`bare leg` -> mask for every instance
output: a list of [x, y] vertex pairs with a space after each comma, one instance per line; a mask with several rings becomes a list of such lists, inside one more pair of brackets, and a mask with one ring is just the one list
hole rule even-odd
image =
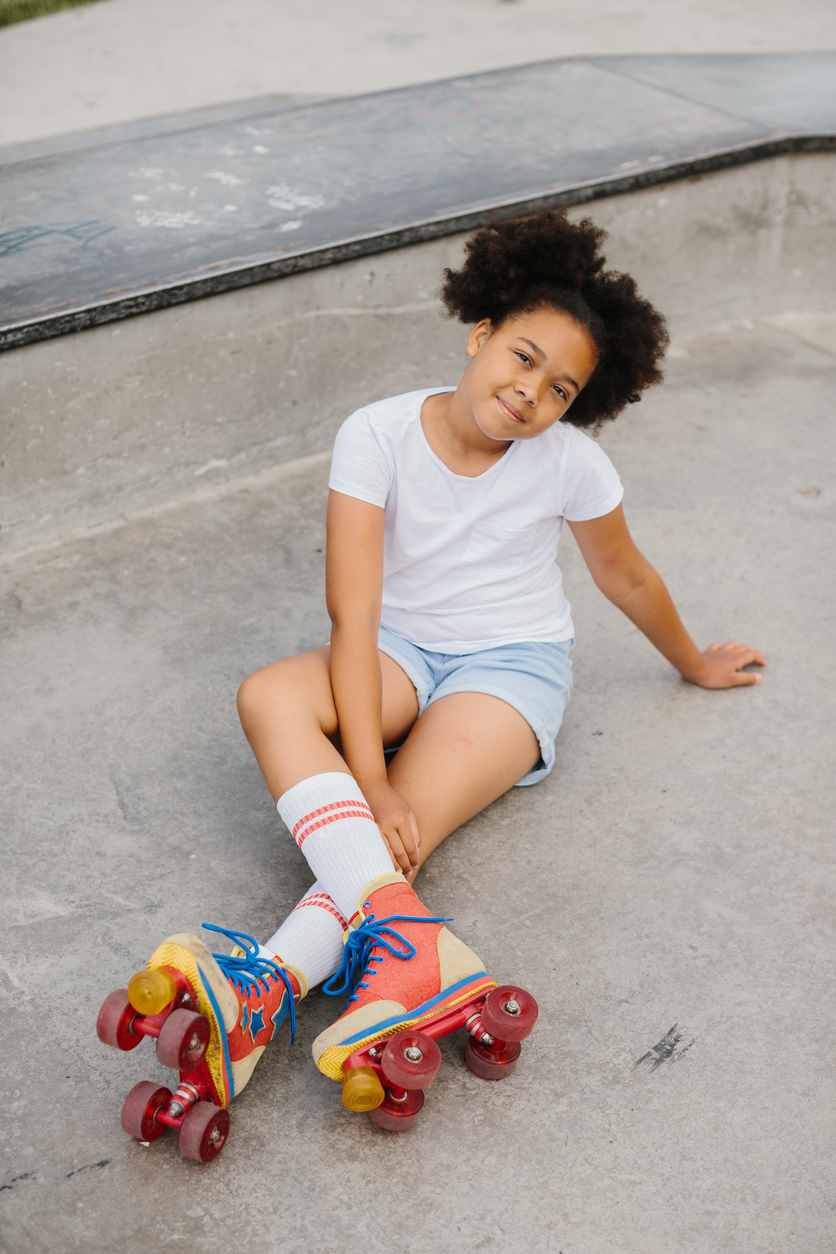
[[[238, 708], [242, 726], [274, 800], [303, 780], [317, 774], [329, 772], [351, 773], [336, 746], [338, 739], [338, 722], [330, 681], [330, 648], [326, 647], [266, 666], [248, 677], [238, 691]], [[405, 736], [417, 717], [418, 705], [414, 687], [402, 669], [386, 655], [380, 654], [383, 688], [382, 721], [384, 744], [397, 743]]]
[[[385, 746], [407, 739], [389, 768], [389, 781], [416, 813], [421, 837], [420, 866], [443, 839], [513, 786], [539, 759], [539, 745], [533, 730], [517, 711], [499, 698], [479, 693], [452, 694], [431, 704], [418, 721], [416, 690], [403, 670], [385, 654], [380, 654], [383, 686], [383, 736]], [[338, 749], [338, 722], [330, 681], [330, 649], [326, 647], [267, 666], [243, 681], [237, 698], [242, 725], [274, 800], [307, 777], [333, 771], [351, 774]]]
[[477, 814], [521, 779], [538, 762], [540, 751], [536, 735], [521, 714], [501, 699], [482, 693], [458, 693], [442, 698], [430, 705], [415, 724], [389, 770], [389, 783], [406, 800], [416, 814], [421, 835], [419, 867], [448, 834]]

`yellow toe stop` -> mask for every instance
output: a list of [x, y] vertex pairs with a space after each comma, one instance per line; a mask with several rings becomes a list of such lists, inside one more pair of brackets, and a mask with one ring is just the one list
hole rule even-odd
[[176, 982], [170, 973], [161, 969], [141, 971], [130, 979], [127, 992], [130, 1004], [139, 1013], [145, 1015], [155, 1015], [161, 1012], [173, 999], [176, 993]]
[[349, 1070], [343, 1081], [342, 1101], [347, 1108], [355, 1112], [364, 1112], [372, 1110], [380, 1106], [384, 1099], [384, 1089], [374, 1068], [359, 1066]]

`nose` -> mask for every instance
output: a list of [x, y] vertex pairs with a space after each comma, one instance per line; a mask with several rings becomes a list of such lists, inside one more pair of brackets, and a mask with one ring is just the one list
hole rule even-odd
[[520, 380], [515, 389], [517, 393], [529, 407], [536, 408], [537, 404], [537, 396], [535, 387], [528, 386]]

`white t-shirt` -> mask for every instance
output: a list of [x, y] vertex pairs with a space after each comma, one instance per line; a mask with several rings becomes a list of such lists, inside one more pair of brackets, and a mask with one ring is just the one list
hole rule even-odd
[[465, 654], [509, 643], [528, 641], [558, 642], [573, 638], [574, 630], [555, 555], [564, 519], [582, 521], [605, 515], [618, 505], [624, 493], [617, 473], [604, 451], [579, 429], [560, 421], [534, 439], [515, 441], [498, 461], [476, 478], [453, 474], [430, 448], [419, 419], [425, 398], [452, 388], [431, 388], [376, 402], [355, 412], [343, 424], [336, 438], [329, 487], [385, 509], [382, 626], [424, 649], [449, 654]]

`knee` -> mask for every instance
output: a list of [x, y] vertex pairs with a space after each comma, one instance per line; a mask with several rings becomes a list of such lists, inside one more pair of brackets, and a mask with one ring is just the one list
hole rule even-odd
[[312, 684], [304, 656], [291, 658], [266, 666], [247, 677], [240, 686], [237, 695], [237, 707], [242, 726], [246, 732], [251, 728], [255, 729], [268, 718], [271, 725], [286, 720], [298, 720], [312, 704]]
[[237, 707], [241, 724], [245, 729], [257, 720], [268, 704], [275, 704], [276, 695], [276, 686], [268, 673], [269, 668], [264, 668], [248, 676], [241, 684], [237, 693]]

